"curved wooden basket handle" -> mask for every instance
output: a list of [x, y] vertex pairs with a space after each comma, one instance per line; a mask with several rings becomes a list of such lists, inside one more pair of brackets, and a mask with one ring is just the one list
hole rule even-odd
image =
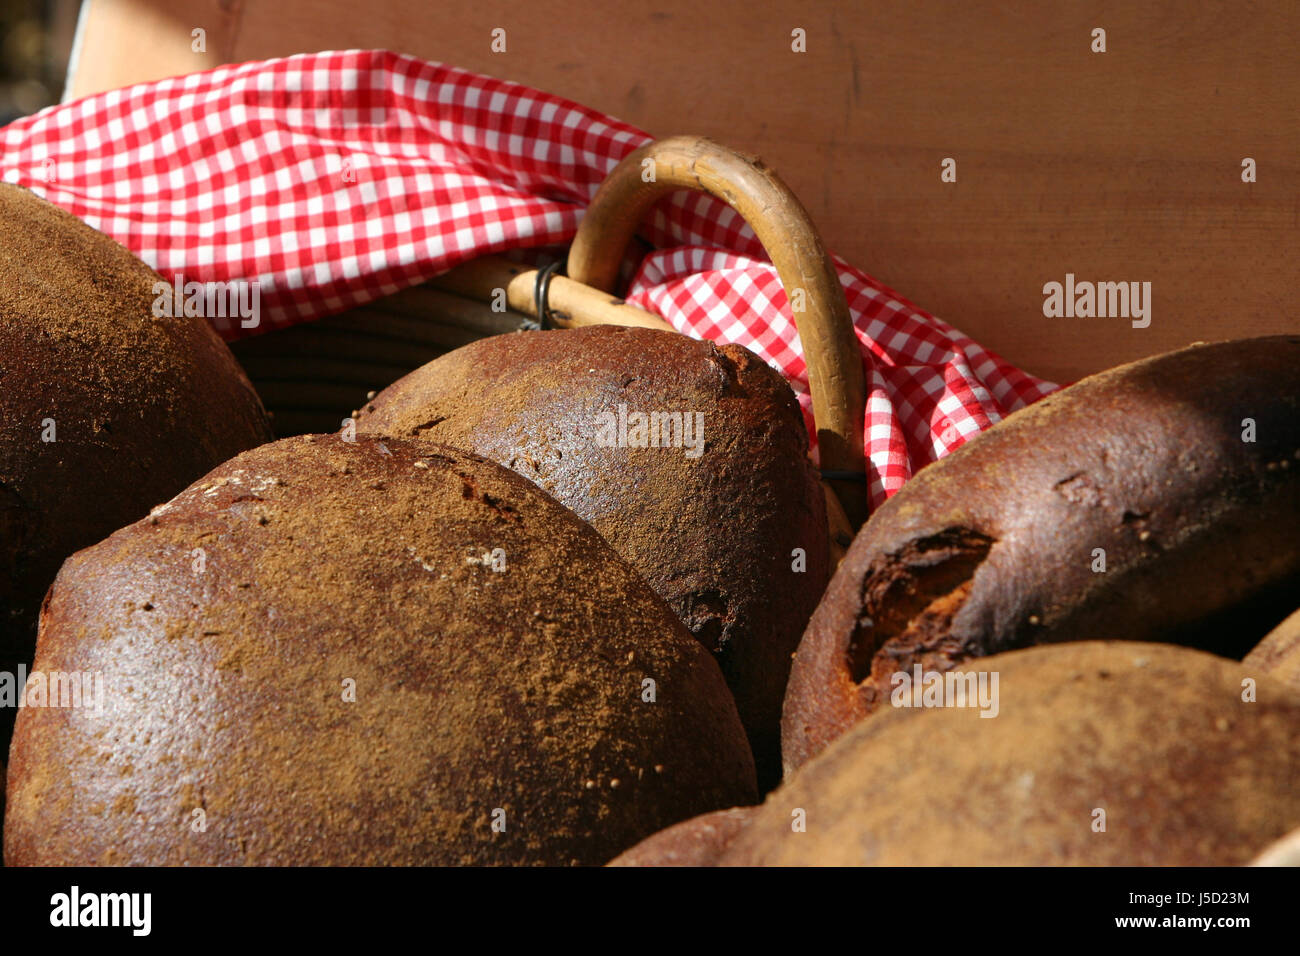
[[[842, 286], [833, 264], [806, 210], [784, 182], [758, 159], [746, 156], [701, 137], [680, 136], [656, 141], [629, 154], [612, 171], [597, 192], [582, 221], [570, 251], [567, 267], [568, 278], [606, 292], [613, 292], [622, 260], [635, 232], [654, 203], [672, 191], [687, 189], [706, 192], [729, 204], [752, 227], [774, 265], [793, 308], [801, 301], [803, 311], [793, 311], [807, 366], [823, 470], [865, 475], [864, 426], [866, 395], [862, 356]], [[865, 484], [860, 481], [830, 480], [854, 528], [864, 521], [868, 510]]]

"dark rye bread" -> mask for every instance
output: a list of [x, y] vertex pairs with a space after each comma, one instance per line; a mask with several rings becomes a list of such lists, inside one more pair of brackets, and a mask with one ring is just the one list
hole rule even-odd
[[800, 769], [760, 807], [740, 811], [727, 839], [719, 841], [708, 832], [717, 813], [674, 828], [623, 854], [615, 864], [656, 865], [679, 853], [694, 827], [701, 833], [693, 865], [1049, 866], [1241, 865], [1300, 823], [1300, 696], [1266, 677], [1256, 681], [1253, 701], [1243, 700], [1251, 673], [1242, 664], [1187, 648], [1155, 643], [1079, 642], [1026, 649], [971, 662], [974, 669], [998, 674], [996, 718], [982, 718], [978, 707], [881, 708]]
[[646, 835], [693, 814], [757, 799], [751, 756], [730, 695], [714, 662], [649, 587], [592, 529], [520, 476], [468, 453], [428, 443], [309, 436], [272, 443], [235, 458], [144, 519], [68, 559], [42, 613], [36, 667], [51, 671], [102, 672], [108, 681], [105, 712], [23, 708], [11, 752], [5, 859], [10, 864], [601, 864]]
[[[153, 285], [161, 278], [126, 249], [69, 214], [20, 187], [0, 183], [0, 670], [12, 670], [16, 661], [30, 662], [40, 601], [64, 558], [145, 514], [221, 462], [272, 437], [259, 399], [226, 346], [202, 319], [153, 317]], [[0, 741], [7, 741], [13, 710], [0, 710]], [[52, 420], [54, 442], [43, 441]]]
[[714, 865], [742, 829], [750, 823], [761, 806], [745, 806], [716, 811], [684, 821], [657, 833], [621, 854], [607, 865], [613, 867], [693, 867]]
[[[764, 790], [780, 778], [779, 722], [790, 657], [829, 576], [824, 495], [809, 460], [805, 426], [794, 395], [781, 376], [744, 348], [695, 340], [670, 332], [605, 326], [561, 331], [496, 336], [473, 343], [438, 359], [393, 384], [360, 413], [358, 432], [425, 438], [472, 450], [527, 476], [596, 528], [652, 585], [720, 664], [747, 730]], [[620, 404], [629, 411], [703, 413], [704, 451], [692, 459], [680, 448], [600, 447], [597, 422], [603, 413], [618, 416]], [[803, 549], [805, 570], [795, 570], [794, 549]]]
[[[1280, 336], [1190, 347], [1092, 376], [1007, 418], [948, 457], [923, 469], [870, 518], [855, 540], [806, 631], [793, 665], [783, 718], [783, 750], [788, 772], [888, 699], [892, 674], [920, 666], [943, 671], [971, 658], [1038, 643], [1095, 639], [1156, 640], [1196, 646], [1239, 658], [1290, 610], [1300, 589], [1300, 336]], [[1255, 442], [1243, 441], [1245, 419], [1252, 419]]]
[[1300, 691], [1300, 611], [1295, 611], [1272, 631], [1244, 658], [1243, 663], [1249, 667], [1256, 668]]

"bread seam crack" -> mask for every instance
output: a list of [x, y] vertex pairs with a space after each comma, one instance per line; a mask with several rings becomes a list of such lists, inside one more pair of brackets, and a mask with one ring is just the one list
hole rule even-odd
[[860, 607], [849, 644], [847, 664], [852, 683], [860, 685], [874, 677], [885, 677], [877, 663], [892, 671], [906, 659], [959, 651], [950, 636], [951, 622], [969, 596], [976, 572], [997, 540], [968, 528], [954, 527], [909, 542], [904, 548], [873, 563], [862, 580]]

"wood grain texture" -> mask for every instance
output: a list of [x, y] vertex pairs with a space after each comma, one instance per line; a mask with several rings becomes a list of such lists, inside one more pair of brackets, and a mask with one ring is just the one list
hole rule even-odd
[[[505, 290], [509, 309], [540, 321], [537, 293], [539, 270], [501, 257], [485, 256], [464, 264], [432, 280], [427, 288], [404, 290], [396, 295], [419, 302], [425, 292], [441, 290], [486, 304], [492, 302], [498, 290]], [[564, 329], [599, 324], [607, 324], [675, 331], [672, 326], [658, 315], [629, 304], [615, 296], [556, 274], [550, 280], [545, 296], [554, 324]]]
[[[530, 84], [613, 114], [660, 136], [690, 132], [760, 155], [799, 195], [830, 248], [1022, 367], [1058, 381], [1193, 342], [1300, 330], [1288, 293], [1300, 249], [1300, 72], [1294, 67], [1300, 5], [1289, 3], [1061, 2], [1038, 5], [942, 2], [825, 3], [811, 10], [793, 0], [664, 1], [614, 10], [601, 0], [547, 2], [382, 0], [361, 6], [338, 0], [90, 0], [91, 9], [75, 91], [80, 93], [207, 67], [216, 59], [244, 60], [331, 48], [386, 47]], [[1049, 319], [1042, 316], [1043, 283], [1063, 280], [1067, 271], [1082, 279], [1153, 282], [1153, 323], [1143, 330], [1116, 319]], [[210, 23], [207, 57], [189, 53], [189, 30]], [[1258, 183], [1241, 183], [1241, 160], [1249, 155], [1259, 163]], [[1091, 53], [1091, 29], [1106, 28], [1108, 53]], [[507, 29], [507, 53], [490, 52], [490, 30]], [[957, 183], [940, 182], [940, 162], [957, 159]], [[791, 29], [807, 30], [807, 53], [791, 52]]]

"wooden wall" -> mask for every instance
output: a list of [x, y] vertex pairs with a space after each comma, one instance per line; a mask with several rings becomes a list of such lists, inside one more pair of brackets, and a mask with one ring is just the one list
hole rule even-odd
[[[1197, 340], [1300, 330], [1300, 314], [1290, 302], [1300, 258], [1300, 4], [1179, 2], [796, 2], [789, 0], [661, 0], [653, 5], [577, 0], [520, 3], [497, 0], [87, 0], [81, 51], [69, 92], [76, 95], [237, 61], [325, 49], [384, 47], [453, 63], [562, 94], [659, 134], [699, 133], [762, 156], [794, 186], [836, 252], [1030, 371], [1059, 381]], [[1042, 285], [1069, 272], [1081, 279], [1152, 282], [1152, 323], [1138, 330], [1122, 319], [1046, 318]], [[207, 30], [207, 53], [191, 53], [191, 30]], [[941, 183], [941, 160], [956, 159], [957, 182]], [[491, 30], [506, 29], [507, 52], [490, 51]], [[1093, 28], [1106, 29], [1107, 53], [1091, 52]], [[1258, 182], [1242, 183], [1244, 157], [1256, 159]], [[807, 53], [791, 52], [793, 29], [806, 30]]]

